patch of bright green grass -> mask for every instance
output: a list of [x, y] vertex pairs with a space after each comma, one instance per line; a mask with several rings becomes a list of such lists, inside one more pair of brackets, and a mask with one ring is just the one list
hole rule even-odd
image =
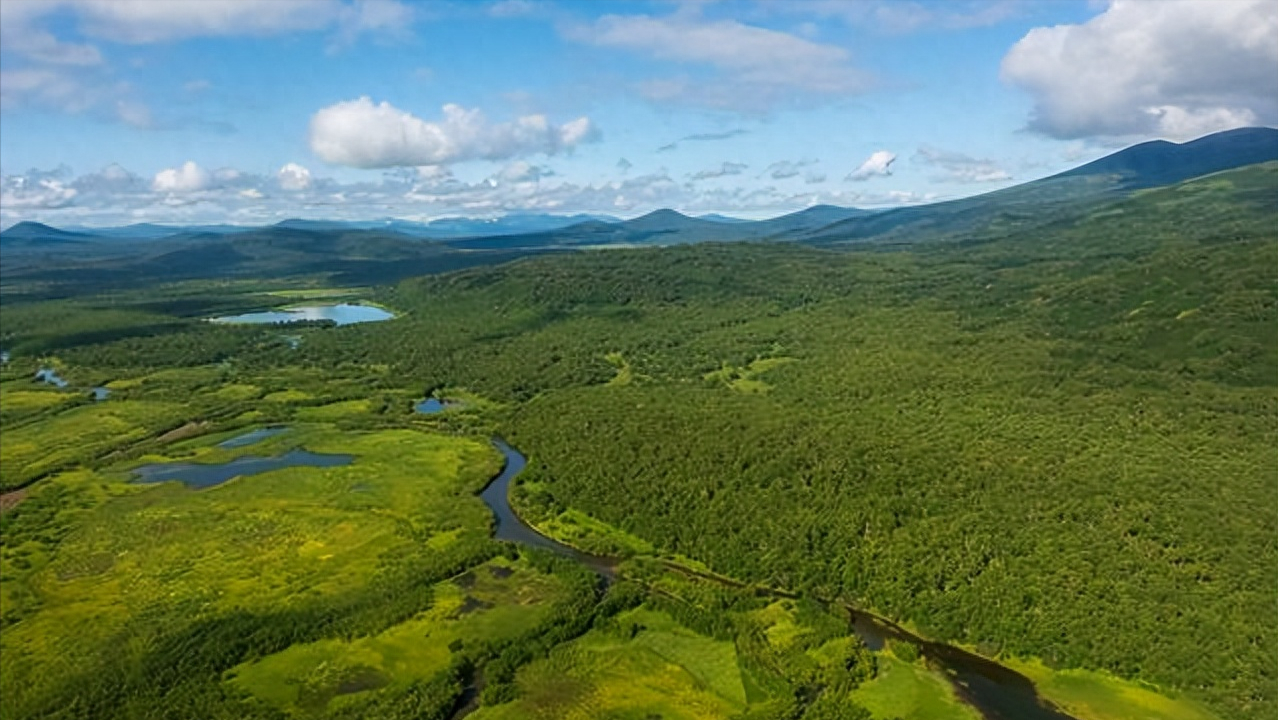
[[852, 693], [852, 700], [870, 710], [875, 720], [981, 720], [976, 711], [959, 700], [946, 680], [938, 674], [927, 669], [921, 664], [906, 663], [886, 653], [879, 653], [878, 658], [878, 676], [865, 683]]
[[0, 385], [0, 414], [21, 413], [38, 411], [62, 404], [77, 397], [75, 394], [53, 390], [11, 390], [7, 387], [11, 384]]
[[268, 393], [263, 399], [268, 402], [285, 404], [290, 403], [304, 402], [312, 399], [312, 395], [303, 391], [291, 389]]
[[737, 367], [725, 361], [720, 369], [704, 374], [704, 379], [715, 382], [722, 382], [735, 391], [748, 394], [768, 392], [772, 387], [757, 377], [770, 370], [795, 361], [793, 357], [770, 357], [768, 358], [757, 358], [746, 367]]
[[369, 413], [371, 406], [370, 400], [362, 399], [335, 402], [316, 407], [299, 408], [296, 415], [299, 420], [308, 421], [317, 421], [321, 422], [339, 420], [354, 415], [363, 415]]
[[237, 667], [228, 673], [228, 683], [277, 708], [295, 715], [320, 711], [335, 697], [377, 691], [386, 686], [406, 686], [416, 680], [426, 680], [448, 667], [459, 640], [463, 643], [507, 639], [536, 624], [563, 590], [556, 578], [535, 572], [523, 564], [497, 559], [468, 571], [461, 579], [442, 582], [434, 586], [434, 604], [430, 609], [377, 635], [349, 640], [331, 639], [291, 646], [286, 650]]
[[[113, 488], [101, 502], [83, 513], [56, 546], [56, 553], [11, 576], [12, 563], [6, 562], [6, 598], [29, 593], [37, 609], [0, 633], [0, 694], [17, 717], [52, 694], [78, 692], [73, 684], [110, 659], [142, 652], [195, 615], [210, 621], [239, 614], [283, 612], [349, 596], [382, 581], [382, 574], [398, 566], [417, 567], [463, 563], [487, 549], [490, 514], [474, 493], [499, 468], [500, 456], [484, 442], [404, 430], [363, 433], [342, 432], [328, 426], [295, 426], [285, 435], [239, 449], [187, 448], [199, 461], [269, 451], [278, 444], [294, 443], [316, 452], [354, 454], [352, 465], [327, 468], [288, 468], [234, 480], [198, 491], [174, 482], [145, 486], [125, 482], [127, 474], [84, 472], [79, 484]], [[455, 533], [456, 539], [441, 550], [428, 548], [428, 539], [436, 533]], [[135, 638], [126, 647], [113, 640], [128, 627]], [[35, 529], [35, 537], [59, 530], [57, 522]]]
[[1011, 660], [1003, 663], [1032, 678], [1041, 695], [1061, 707], [1079, 720], [1126, 720], [1133, 717], [1142, 720], [1217, 720], [1215, 716], [1193, 701], [1171, 696], [1162, 691], [1096, 671], [1076, 669], [1053, 670], [1037, 661]]
[[186, 410], [181, 404], [169, 402], [117, 401], [72, 408], [40, 423], [4, 429], [4, 441], [0, 445], [0, 488], [17, 486], [48, 473], [89, 462], [113, 450], [120, 449], [147, 438], [164, 429], [179, 423]]
[[732, 643], [701, 637], [674, 622], [668, 615], [641, 608], [618, 616], [616, 627], [623, 629], [636, 622], [645, 627], [632, 638], [622, 630], [594, 630], [577, 640], [556, 647], [548, 657], [521, 668], [517, 676], [519, 695], [513, 702], [481, 708], [470, 717], [479, 720], [594, 720], [601, 718], [662, 718], [666, 720], [722, 720], [736, 715], [744, 706], [746, 696]]
[[549, 520], [538, 523], [537, 527], [542, 533], [571, 546], [596, 554], [619, 557], [625, 557], [633, 555], [649, 555], [655, 552], [654, 547], [646, 541], [620, 529], [598, 520], [578, 510], [570, 509]]

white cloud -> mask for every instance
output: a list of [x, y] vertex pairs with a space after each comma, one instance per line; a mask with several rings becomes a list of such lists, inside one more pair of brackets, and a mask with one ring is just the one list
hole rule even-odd
[[473, 182], [463, 181], [444, 166], [428, 166], [385, 173], [379, 182], [339, 183], [313, 174], [302, 203], [294, 192], [281, 192], [278, 176], [263, 176], [227, 168], [206, 172], [192, 162], [160, 172], [152, 183], [117, 165], [72, 180], [68, 167], [0, 178], [0, 225], [29, 219], [54, 224], [119, 225], [132, 222], [193, 223], [226, 222], [263, 225], [289, 217], [343, 220], [379, 217], [430, 218], [445, 215], [491, 216], [511, 212], [597, 213], [638, 214], [663, 207], [698, 213], [720, 212], [742, 216], [770, 216], [818, 204], [853, 205], [864, 207], [889, 206], [934, 200], [936, 196], [900, 191], [869, 193], [813, 187], [801, 193], [774, 186], [753, 187], [730, 184], [679, 182], [663, 171], [593, 183], [568, 182], [539, 166], [517, 161], [490, 177]]
[[435, 122], [428, 122], [384, 102], [375, 105], [367, 96], [322, 108], [311, 118], [310, 147], [315, 154], [327, 162], [361, 168], [432, 165], [476, 159], [500, 160], [540, 153], [551, 155], [569, 150], [598, 136], [590, 119], [583, 117], [555, 127], [542, 115], [527, 115], [507, 123], [490, 124], [480, 111], [451, 104], [443, 106], [443, 118]]
[[968, 183], [993, 182], [1010, 180], [1012, 176], [991, 160], [975, 158], [959, 153], [951, 152], [924, 145], [917, 150], [915, 158], [923, 163], [939, 169], [942, 174], [935, 180]]
[[311, 186], [311, 174], [308, 169], [295, 163], [290, 162], [281, 167], [277, 173], [277, 182], [282, 189], [291, 191], [305, 190]]
[[156, 174], [152, 183], [152, 189], [158, 192], [185, 193], [203, 190], [209, 183], [209, 174], [192, 161], [188, 161], [179, 167], [164, 169]]
[[0, 186], [0, 205], [7, 208], [30, 209], [43, 209], [60, 208], [70, 205], [78, 193], [75, 188], [64, 185], [61, 181], [51, 178], [43, 178], [37, 179], [20, 176], [5, 177]]
[[206, 36], [266, 35], [299, 30], [315, 30], [330, 24], [342, 10], [341, 5], [334, 0], [270, 0], [266, 2], [243, 2], [239, 0], [186, 0], [167, 2], [152, 0], [77, 0], [65, 3], [79, 14], [81, 30], [87, 35], [117, 42], [139, 44]]
[[543, 166], [533, 165], [525, 161], [520, 160], [512, 163], [503, 168], [493, 179], [499, 182], [514, 183], [536, 182], [545, 177], [554, 176], [554, 172]]
[[954, 0], [923, 2], [916, 0], [809, 0], [799, 3], [788, 0], [776, 0], [766, 5], [770, 10], [839, 19], [851, 25], [866, 26], [890, 33], [904, 33], [936, 28], [954, 30], [995, 25], [1018, 14], [1018, 5], [1025, 5], [1021, 0]]
[[1278, 66], [1278, 5], [1270, 0], [1237, 0], [1206, 2], [1163, 0], [1156, 2], [1114, 0], [1101, 14], [1082, 24], [1034, 28], [1012, 47], [1002, 61], [1002, 79], [1027, 91], [1035, 100], [1029, 128], [1059, 139], [1161, 135], [1176, 140], [1237, 126], [1278, 121], [1278, 95], [1275, 91], [1275, 70]]
[[786, 160], [776, 162], [770, 165], [765, 169], [764, 174], [768, 174], [773, 179], [780, 180], [798, 176], [802, 172], [802, 168], [819, 163], [819, 161], [815, 159], [806, 159], [794, 161]]
[[137, 128], [144, 129], [152, 127], [153, 123], [152, 115], [149, 107], [136, 100], [116, 100], [115, 112], [120, 121]]
[[406, 37], [416, 17], [416, 12], [413, 6], [394, 0], [356, 0], [352, 5], [344, 6], [339, 13], [337, 35], [329, 46], [329, 52], [341, 49], [354, 43], [362, 34], [377, 33], [383, 36]]
[[651, 100], [694, 104], [725, 109], [752, 111], [765, 110], [790, 99], [822, 97], [841, 97], [865, 91], [871, 85], [869, 75], [851, 65], [849, 53], [841, 47], [819, 43], [795, 35], [729, 20], [708, 21], [691, 12], [666, 17], [605, 15], [592, 24], [565, 27], [562, 32], [567, 39], [596, 46], [619, 48], [643, 53], [659, 60], [706, 66], [719, 72], [716, 78], [693, 80], [685, 76], [656, 78], [640, 83], [639, 91]]
[[701, 180], [741, 174], [744, 170], [748, 168], [748, 164], [731, 162], [726, 161], [715, 167], [700, 171], [689, 176], [693, 180]]
[[886, 150], [880, 150], [873, 153], [855, 170], [844, 179], [852, 181], [864, 181], [877, 176], [888, 176], [892, 174], [890, 167], [896, 158], [895, 154]]
[[487, 14], [495, 18], [507, 18], [528, 17], [541, 12], [543, 4], [530, 0], [501, 0], [488, 6]]

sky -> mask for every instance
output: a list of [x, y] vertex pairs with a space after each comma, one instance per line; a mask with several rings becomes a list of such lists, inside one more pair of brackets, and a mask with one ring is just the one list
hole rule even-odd
[[395, 0], [5, 0], [0, 3], [0, 228], [28, 219], [65, 227], [156, 223], [262, 225], [293, 217], [337, 219], [488, 217], [512, 213], [597, 214], [630, 218], [658, 208], [760, 219], [820, 204], [876, 208], [964, 197], [1050, 175], [1153, 137], [1180, 142], [1231, 127], [1278, 124], [1278, 0], [739, 0], [410, 2]]

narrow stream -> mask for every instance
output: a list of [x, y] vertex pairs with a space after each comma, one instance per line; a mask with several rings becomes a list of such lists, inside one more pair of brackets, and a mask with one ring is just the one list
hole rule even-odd
[[[1039, 697], [1033, 684], [1027, 677], [993, 661], [957, 647], [920, 638], [888, 620], [843, 604], [850, 616], [854, 630], [871, 649], [881, 649], [888, 639], [909, 643], [917, 647], [930, 666], [940, 669], [950, 681], [959, 697], [977, 710], [985, 720], [1077, 720]], [[549, 550], [577, 560], [610, 580], [617, 577], [617, 560], [582, 552], [539, 533], [518, 517], [509, 503], [509, 485], [526, 465], [526, 457], [500, 439], [494, 438], [493, 443], [504, 456], [505, 464], [501, 473], [484, 488], [480, 496], [497, 518], [495, 538]], [[775, 592], [777, 596], [794, 597], [788, 593]], [[720, 583], [725, 580], [706, 576]]]

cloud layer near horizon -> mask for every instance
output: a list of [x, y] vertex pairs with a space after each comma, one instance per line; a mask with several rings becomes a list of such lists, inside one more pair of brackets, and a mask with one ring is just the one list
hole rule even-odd
[[481, 179], [467, 182], [442, 165], [403, 168], [385, 174], [378, 182], [342, 183], [316, 175], [299, 163], [287, 163], [274, 173], [263, 176], [230, 168], [206, 169], [191, 161], [159, 171], [149, 180], [116, 164], [76, 177], [66, 168], [0, 177], [0, 227], [22, 220], [35, 220], [56, 225], [119, 225], [140, 222], [183, 224], [220, 223], [265, 224], [292, 217], [347, 219], [390, 217], [418, 219], [460, 215], [488, 217], [514, 212], [537, 212], [557, 214], [606, 213], [627, 217], [666, 207], [689, 213], [736, 213], [753, 216], [773, 216], [820, 204], [872, 207], [919, 203], [936, 199], [934, 195], [898, 190], [866, 192], [820, 188], [800, 192], [774, 183], [762, 187], [704, 186], [706, 182], [742, 173], [744, 166], [729, 162], [679, 181], [664, 170], [595, 183], [580, 183], [559, 179], [551, 168], [518, 160]]

